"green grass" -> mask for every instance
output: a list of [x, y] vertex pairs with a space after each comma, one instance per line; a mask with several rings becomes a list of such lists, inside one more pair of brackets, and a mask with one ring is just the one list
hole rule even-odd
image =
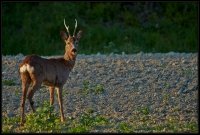
[[146, 107], [141, 107], [143, 108], [139, 108], [137, 112], [133, 117], [130, 123], [123, 122], [119, 123], [116, 130], [119, 132], [126, 133], [136, 133], [140, 132], [149, 133], [197, 133], [198, 131], [198, 123], [194, 121], [190, 121], [188, 122], [179, 120], [178, 116], [167, 116], [161, 121], [153, 116], [149, 114], [149, 111], [147, 111]]
[[2, 84], [4, 85], [11, 86], [16, 85], [14, 80], [2, 80]]
[[50, 106], [48, 101], [45, 101], [43, 105], [37, 109], [35, 113], [28, 113], [26, 117], [26, 122], [23, 127], [20, 127], [20, 117], [18, 116], [13, 117], [9, 118], [7, 117], [3, 117], [3, 126], [2, 131], [5, 133], [21, 132], [26, 133], [67, 133], [88, 132], [96, 126], [102, 126], [107, 124], [108, 120], [102, 116], [101, 115], [97, 115], [93, 116], [92, 112], [86, 113], [88, 112], [83, 113], [80, 117], [75, 119], [73, 118], [68, 117], [66, 121], [66, 122], [61, 123], [59, 115], [54, 112], [52, 106]]
[[10, 117], [2, 117], [2, 133], [87, 133], [95, 131], [93, 130], [108, 129], [112, 129], [113, 132], [122, 133], [137, 133], [141, 132], [156, 133], [198, 133], [198, 125], [197, 121], [180, 121], [178, 116], [172, 116], [168, 115], [162, 120], [156, 118], [155, 116], [151, 115], [151, 111], [146, 107], [142, 107], [135, 110], [129, 122], [118, 121], [120, 122], [111, 122], [108, 117], [99, 114], [97, 115], [93, 109], [89, 108], [79, 116], [75, 118], [67, 117], [65, 122], [61, 123], [60, 120], [59, 114], [56, 114], [52, 106], [50, 106], [48, 101], [45, 101], [43, 105], [36, 110], [36, 113], [28, 113], [26, 116], [26, 122], [23, 127], [20, 127], [20, 116]]
[[[74, 27], [74, 19], [78, 19], [78, 29], [83, 29], [83, 35], [79, 44], [79, 53], [90, 54], [95, 54], [99, 52], [104, 54], [125, 52], [126, 54], [137, 53], [141, 51], [146, 52], [167, 52], [171, 51], [180, 52], [198, 52], [198, 7], [196, 2], [150, 2], [146, 3], [142, 2], [125, 3], [121, 2], [100, 2], [96, 3], [86, 2], [81, 2], [77, 3], [71, 2], [52, 2], [48, 3], [44, 2], [25, 3], [8, 3], [4, 2], [2, 6], [2, 22], [3, 26], [2, 33], [2, 51], [3, 55], [23, 53], [25, 55], [33, 53], [41, 55], [60, 55], [64, 54], [64, 44], [60, 37], [60, 30], [64, 29], [63, 20], [66, 17], [66, 22], [70, 27], [71, 34]], [[50, 11], [52, 15], [47, 15]]]
[[124, 133], [129, 133], [134, 131], [133, 127], [131, 126], [130, 125], [130, 124], [123, 122], [122, 122], [118, 124], [118, 128], [117, 128], [119, 132]]
[[88, 81], [89, 80], [85, 80], [84, 79], [82, 88], [81, 92], [82, 94], [87, 95], [91, 93], [97, 94], [95, 95], [101, 94], [105, 91], [104, 86], [103, 84], [93, 84]]
[[147, 115], [148, 115], [150, 110], [149, 109], [146, 105], [145, 107], [141, 107], [139, 110], [142, 114]]

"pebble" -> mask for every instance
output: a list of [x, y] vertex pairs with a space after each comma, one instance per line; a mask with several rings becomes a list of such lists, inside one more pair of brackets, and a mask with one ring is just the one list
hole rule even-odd
[[[65, 93], [63, 98], [64, 100], [64, 112], [67, 117], [75, 117], [79, 116], [89, 108], [93, 108], [94, 112], [109, 117], [109, 121], [125, 121], [133, 117], [133, 111], [137, 111], [147, 107], [152, 108], [149, 115], [153, 115], [158, 118], [163, 119], [168, 115], [172, 115], [176, 112], [169, 110], [173, 110], [179, 106], [185, 106], [176, 111], [181, 114], [181, 120], [189, 121], [191, 120], [198, 121], [197, 108], [196, 108], [198, 100], [198, 54], [196, 53], [177, 53], [173, 52], [165, 53], [145, 53], [141, 52], [133, 55], [123, 53], [120, 55], [112, 53], [108, 55], [104, 55], [99, 53], [94, 55], [78, 55], [74, 69], [70, 74], [70, 77], [64, 86]], [[23, 53], [16, 56], [2, 56], [2, 109], [11, 117], [19, 115], [19, 111], [17, 111], [16, 107], [20, 108], [21, 93], [21, 82], [17, 70], [19, 62], [24, 58]], [[45, 86], [42, 89], [38, 90], [34, 96], [34, 100], [38, 102], [37, 106], [41, 105], [45, 100], [49, 100], [49, 92]], [[100, 83], [103, 87], [103, 92], [99, 94], [95, 94], [90, 91], [88, 94], [83, 94], [83, 81], [89, 81], [89, 89], [94, 90]], [[54, 105], [57, 111], [59, 111], [57, 96], [55, 93]], [[16, 85], [10, 86], [4, 83], [5, 80], [11, 80]], [[185, 69], [190, 69], [192, 74], [188, 75], [184, 73]], [[14, 95], [16, 90], [19, 91], [18, 96]], [[184, 110], [184, 108], [191, 108], [189, 112]], [[26, 105], [29, 106], [28, 102]]]

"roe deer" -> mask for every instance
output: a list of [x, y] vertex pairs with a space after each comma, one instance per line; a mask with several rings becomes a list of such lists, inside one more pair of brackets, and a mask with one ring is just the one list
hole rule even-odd
[[[75, 18], [75, 27], [74, 31], [73, 36], [71, 36], [69, 30], [69, 26], [67, 27], [65, 23], [65, 18], [64, 20], [64, 25], [67, 31], [68, 35], [63, 31], [60, 32], [61, 36], [65, 43], [65, 52], [64, 57], [58, 58], [52, 58], [46, 59], [36, 55], [32, 55], [26, 56], [26, 57], [19, 66], [19, 71], [22, 83], [22, 87], [21, 108], [21, 125], [23, 126], [25, 122], [24, 109], [26, 97], [27, 94], [27, 98], [34, 113], [35, 111], [33, 104], [35, 104], [34, 103], [32, 99], [34, 94], [36, 90], [40, 88], [42, 83], [47, 86], [49, 87], [50, 97], [50, 105], [53, 105], [54, 101], [54, 91], [55, 87], [57, 89], [58, 101], [60, 109], [61, 118], [61, 122], [63, 122], [65, 118], [64, 117], [62, 99], [62, 90], [63, 86], [68, 78], [69, 74], [73, 67], [74, 67], [77, 54], [78, 41], [80, 40], [82, 33], [81, 29], [75, 36], [75, 34], [77, 26], [77, 22]], [[31, 83], [31, 87], [29, 87], [30, 85]]]

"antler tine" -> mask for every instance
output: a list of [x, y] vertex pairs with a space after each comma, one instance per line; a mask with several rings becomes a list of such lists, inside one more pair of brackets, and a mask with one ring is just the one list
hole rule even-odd
[[64, 19], [64, 25], [67, 31], [69, 36], [70, 36], [69, 27], [70, 26], [67, 27], [65, 23], [65, 17]]
[[75, 18], [75, 27], [73, 35], [74, 38], [75, 36], [75, 34], [77, 26], [77, 20]]

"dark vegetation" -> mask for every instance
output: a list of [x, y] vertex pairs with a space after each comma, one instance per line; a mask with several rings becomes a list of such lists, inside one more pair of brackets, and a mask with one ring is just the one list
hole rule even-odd
[[28, 54], [33, 53], [41, 55], [60, 55], [64, 53], [64, 47], [60, 35], [60, 30], [64, 29], [63, 20], [66, 17], [66, 22], [70, 27], [71, 34], [74, 28], [75, 18], [78, 20], [78, 29], [83, 29], [83, 37], [79, 45], [79, 53], [90, 54], [98, 53], [98, 52], [107, 54], [112, 53], [120, 53], [124, 52], [128, 54], [132, 53], [136, 53], [141, 51], [146, 52], [167, 52], [171, 51], [180, 52], [198, 52], [198, 3], [196, 2], [2, 2], [2, 52], [4, 56], [10, 54], [15, 55], [19, 53]]

